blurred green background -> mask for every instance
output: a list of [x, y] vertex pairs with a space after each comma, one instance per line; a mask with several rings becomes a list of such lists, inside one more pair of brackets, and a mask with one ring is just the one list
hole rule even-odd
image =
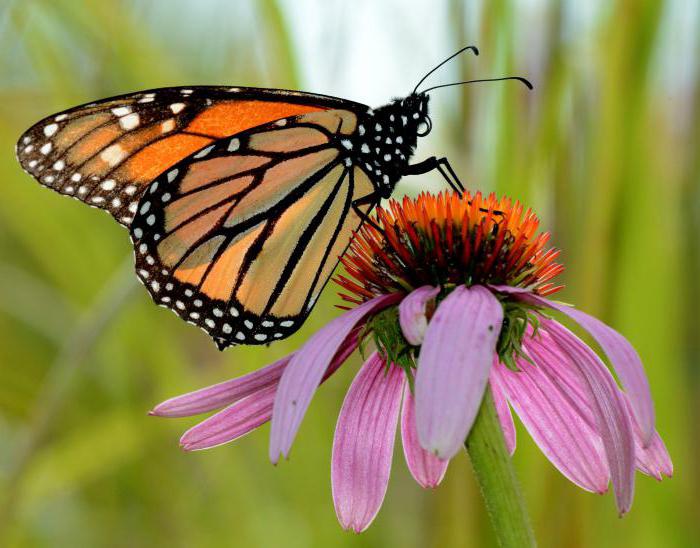
[[[564, 253], [566, 290], [561, 297], [610, 322], [633, 341], [645, 361], [656, 403], [659, 429], [675, 462], [675, 478], [661, 483], [639, 475], [632, 513], [618, 520], [612, 498], [583, 493], [555, 471], [521, 428], [515, 461], [541, 546], [697, 546], [700, 541], [699, 501], [700, 331], [697, 318], [700, 297], [700, 82], [698, 73], [700, 10], [695, 0], [561, 1], [384, 1], [262, 0], [257, 2], [122, 0], [118, 1], [4, 0], [0, 2], [0, 507], [0, 546], [377, 546], [425, 547], [492, 546], [494, 541], [465, 455], [453, 460], [443, 485], [433, 492], [422, 491], [409, 477], [398, 446], [386, 501], [371, 529], [359, 537], [340, 530], [332, 508], [329, 475], [332, 434], [342, 399], [358, 360], [324, 385], [311, 406], [289, 461], [275, 468], [267, 460], [268, 426], [232, 445], [190, 455], [178, 450], [177, 437], [196, 420], [149, 419], [145, 412], [164, 398], [247, 372], [297, 348], [312, 331], [337, 314], [335, 288], [330, 285], [303, 331], [268, 348], [236, 348], [220, 354], [203, 333], [154, 305], [131, 273], [132, 251], [125, 231], [104, 214], [42, 188], [19, 169], [12, 152], [19, 133], [43, 116], [97, 98], [157, 86], [195, 84], [229, 84], [296, 88], [342, 96], [375, 105], [407, 92], [427, 69], [463, 44], [478, 44], [481, 57], [463, 56], [433, 81], [521, 74], [535, 82], [533, 93], [509, 82], [436, 91], [432, 102], [435, 131], [421, 142], [417, 158], [446, 152], [469, 187], [507, 193], [534, 207]], [[402, 181], [395, 195], [442, 186], [433, 176]]]

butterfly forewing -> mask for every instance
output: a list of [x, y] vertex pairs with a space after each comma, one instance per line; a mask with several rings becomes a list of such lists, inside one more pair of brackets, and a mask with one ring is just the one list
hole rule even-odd
[[33, 126], [19, 140], [16, 151], [22, 167], [42, 184], [61, 193], [74, 197], [92, 206], [107, 210], [121, 223], [128, 226], [136, 213], [137, 205], [147, 185], [157, 176], [181, 160], [219, 139], [282, 118], [344, 107], [360, 111], [368, 109], [363, 105], [331, 97], [281, 90], [201, 86], [188, 88], [163, 88], [107, 99], [72, 109], [46, 118]]
[[150, 184], [140, 201], [130, 230], [136, 251], [136, 271], [156, 302], [170, 308], [183, 318], [204, 328], [222, 348], [237, 343], [262, 344], [288, 336], [301, 325], [373, 201], [359, 215], [352, 203], [375, 193], [373, 184], [361, 168], [352, 165], [341, 144], [343, 136], [355, 132], [356, 115], [348, 110], [330, 110], [285, 118], [214, 141], [171, 167]]

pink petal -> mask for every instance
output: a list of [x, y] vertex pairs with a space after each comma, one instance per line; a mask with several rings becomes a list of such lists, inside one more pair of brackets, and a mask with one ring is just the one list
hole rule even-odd
[[553, 465], [575, 484], [589, 491], [600, 493], [606, 492], [609, 479], [609, 475], [604, 456], [604, 451], [598, 435], [577, 413], [562, 394], [538, 368], [524, 360], [518, 360], [520, 371], [515, 373], [499, 363], [492, 371], [492, 378], [497, 379], [496, 386], [502, 387], [506, 396], [534, 440]]
[[408, 386], [405, 386], [401, 419], [401, 429], [403, 449], [407, 465], [416, 482], [424, 488], [433, 488], [440, 484], [448, 467], [449, 460], [441, 460], [423, 449], [418, 442], [415, 414], [415, 401]]
[[187, 451], [205, 449], [220, 445], [237, 439], [247, 434], [270, 419], [276, 388], [275, 386], [269, 386], [233, 404], [190, 429], [181, 437], [180, 444]]
[[353, 330], [359, 324], [369, 315], [399, 301], [403, 295], [396, 293], [376, 297], [335, 319], [313, 335], [293, 357], [281, 377], [274, 404], [270, 439], [269, 456], [272, 463], [277, 463], [281, 454], [286, 458], [311, 399], [323, 376], [337, 351]]
[[569, 358], [571, 364], [578, 368], [589, 392], [589, 399], [596, 423], [596, 428], [602, 439], [615, 493], [617, 506], [621, 516], [630, 509], [634, 493], [634, 474], [635, 468], [633, 435], [623, 396], [610, 373], [594, 352], [572, 333], [557, 322], [542, 318], [542, 328], [549, 333], [560, 348]]
[[343, 527], [359, 533], [367, 528], [376, 515], [384, 499], [389, 479], [398, 415], [405, 378], [403, 371], [393, 365], [388, 370], [376, 351], [362, 367], [352, 384], [345, 398], [337, 423], [333, 446], [331, 475], [333, 498], [338, 519]]
[[523, 295], [529, 300], [537, 304], [557, 310], [568, 316], [589, 332], [594, 337], [610, 360], [625, 390], [629, 396], [635, 415], [643, 433], [643, 439], [645, 444], [649, 442], [655, 430], [655, 415], [649, 385], [640, 357], [632, 345], [619, 333], [598, 319], [572, 307], [546, 299], [520, 288], [515, 288], [504, 286], [496, 286], [497, 291]]
[[419, 439], [422, 446], [442, 459], [450, 459], [462, 448], [482, 400], [503, 319], [503, 310], [501, 304], [486, 287], [476, 286], [469, 288], [462, 286], [455, 289], [441, 302], [428, 326], [419, 357], [415, 385], [417, 427]]
[[515, 427], [511, 411], [507, 401], [505, 392], [501, 384], [500, 379], [494, 372], [494, 368], [498, 363], [498, 357], [494, 356], [494, 364], [489, 377], [489, 382], [491, 389], [498, 418], [503, 432], [506, 445], [511, 456], [514, 454], [516, 447], [516, 434]]
[[[540, 330], [534, 339], [526, 339], [524, 346], [536, 362], [541, 371], [549, 377], [551, 381], [557, 385], [562, 393], [591, 428], [596, 429], [595, 420], [587, 394], [583, 379], [575, 368], [567, 366], [568, 360], [563, 354], [545, 331]], [[632, 424], [635, 444], [635, 458], [637, 470], [661, 480], [663, 475], [671, 476], [673, 472], [673, 466], [669, 455], [659, 435], [655, 431], [650, 445], [645, 449], [642, 445], [642, 435], [626, 395], [623, 395]]]
[[149, 414], [164, 417], [181, 417], [195, 415], [224, 407], [268, 386], [276, 386], [279, 379], [293, 354], [291, 354], [270, 365], [246, 375], [210, 386], [193, 392], [175, 397], [165, 401], [156, 406]]
[[643, 473], [653, 477], [659, 481], [663, 480], [663, 476], [672, 477], [673, 473], [673, 464], [665, 445], [659, 434], [655, 431], [652, 436], [650, 443], [644, 448], [642, 441], [642, 432], [632, 413], [631, 405], [626, 397], [625, 399], [628, 411], [632, 420], [635, 443], [635, 453], [636, 467]]
[[[260, 389], [188, 430], [181, 438], [180, 443], [185, 450], [197, 450], [209, 448], [236, 440], [271, 419], [277, 383], [273, 383]], [[352, 333], [341, 347], [325, 373], [321, 383], [331, 376], [357, 347], [357, 333]]]
[[426, 309], [426, 304], [440, 292], [440, 288], [426, 285], [415, 290], [403, 299], [399, 305], [399, 320], [405, 339], [412, 345], [418, 346], [422, 343], [427, 326]]

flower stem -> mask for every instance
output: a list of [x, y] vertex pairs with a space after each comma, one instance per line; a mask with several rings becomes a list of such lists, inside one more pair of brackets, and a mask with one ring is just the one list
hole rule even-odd
[[498, 418], [490, 388], [486, 389], [480, 409], [465, 445], [471, 460], [499, 545], [504, 548], [516, 547], [521, 548], [537, 546], [535, 540], [518, 482], [508, 452]]

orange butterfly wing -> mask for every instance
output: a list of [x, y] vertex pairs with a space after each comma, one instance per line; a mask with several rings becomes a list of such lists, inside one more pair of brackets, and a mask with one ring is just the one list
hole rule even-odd
[[196, 86], [188, 88], [162, 88], [107, 99], [71, 109], [44, 119], [25, 132], [17, 144], [16, 153], [23, 168], [45, 186], [111, 213], [120, 223], [129, 226], [146, 185], [169, 167], [216, 140], [281, 118], [340, 107], [366, 111], [366, 106], [333, 97], [284, 90]]
[[357, 119], [353, 111], [329, 110], [279, 120], [216, 141], [178, 163], [153, 181], [141, 200], [130, 230], [136, 251], [136, 271], [157, 304], [167, 306], [185, 320], [200, 326], [223, 348], [232, 344], [262, 344], [287, 336], [296, 331], [310, 311], [354, 233], [375, 202], [371, 200], [358, 214], [356, 201], [374, 194], [375, 188], [365, 172], [352, 164], [339, 140], [355, 131]]

